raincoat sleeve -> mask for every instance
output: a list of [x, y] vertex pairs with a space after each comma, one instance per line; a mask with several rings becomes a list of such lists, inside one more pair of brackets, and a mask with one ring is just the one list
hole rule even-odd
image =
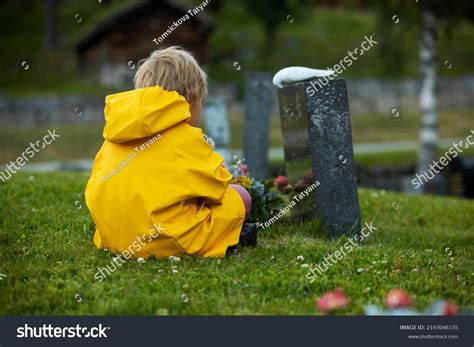
[[186, 133], [176, 137], [174, 143], [175, 158], [179, 167], [182, 171], [182, 176], [191, 192], [191, 196], [203, 198], [206, 204], [218, 204], [222, 203], [223, 197], [228, 187], [232, 177], [229, 171], [222, 167], [224, 160], [219, 154], [212, 150], [211, 146], [205, 141], [202, 130], [186, 125]]

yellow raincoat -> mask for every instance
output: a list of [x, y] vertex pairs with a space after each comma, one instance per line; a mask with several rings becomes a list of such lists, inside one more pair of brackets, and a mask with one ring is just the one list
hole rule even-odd
[[94, 237], [94, 243], [99, 248], [106, 248], [123, 254], [126, 258], [155, 256], [159, 258], [188, 254], [209, 257], [223, 257], [228, 247], [237, 244], [245, 216], [245, 207], [238, 192], [228, 186], [232, 175], [222, 166], [223, 158], [213, 150], [204, 139], [202, 130], [188, 124], [190, 113], [189, 106], [184, 97], [175, 92], [168, 92], [157, 86], [106, 96], [104, 142], [95, 159], [91, 175], [85, 193], [87, 205], [97, 228]]

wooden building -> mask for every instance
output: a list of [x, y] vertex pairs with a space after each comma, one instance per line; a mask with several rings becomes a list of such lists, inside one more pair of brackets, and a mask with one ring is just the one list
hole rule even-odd
[[85, 73], [95, 76], [102, 85], [117, 87], [123, 87], [131, 84], [131, 80], [139, 60], [145, 58], [154, 50], [174, 45], [179, 45], [193, 53], [199, 63], [205, 65], [208, 61], [208, 39], [213, 27], [212, 19], [206, 14], [206, 8], [191, 16], [189, 11], [193, 8], [172, 0], [138, 0], [114, 12], [99, 22], [76, 43], [76, 54], [79, 67]]

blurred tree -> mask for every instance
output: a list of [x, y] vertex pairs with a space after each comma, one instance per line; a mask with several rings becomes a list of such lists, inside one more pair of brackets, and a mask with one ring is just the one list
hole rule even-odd
[[48, 51], [53, 50], [57, 45], [58, 40], [57, 29], [57, 20], [58, 4], [58, 0], [46, 0], [46, 19], [44, 44], [44, 48]]
[[300, 20], [305, 18], [310, 8], [314, 7], [312, 0], [262, 0], [258, 1], [252, 0], [243, 0], [243, 3], [247, 9], [248, 13], [259, 21], [262, 25], [265, 31], [266, 37], [266, 41], [264, 54], [266, 57], [271, 56], [274, 50], [277, 29], [282, 23], [292, 21], [296, 16]]
[[[417, 172], [421, 173], [429, 171], [429, 166], [436, 158], [438, 150], [438, 116], [435, 89], [437, 81], [437, 45], [438, 41], [437, 28], [437, 16], [431, 9], [423, 8], [421, 15], [421, 39], [419, 51], [420, 61], [420, 69], [422, 77], [422, 84], [420, 94], [421, 126], [419, 137], [420, 145], [417, 168]], [[419, 188], [424, 188], [424, 185]]]
[[[456, 23], [465, 18], [474, 21], [474, 1], [468, 0], [447, 1], [443, 0], [426, 0], [410, 2], [404, 0], [374, 1], [370, 2], [379, 9], [379, 28], [382, 35], [382, 53], [386, 58], [386, 65], [403, 70], [403, 35], [410, 33], [414, 26], [420, 26], [421, 34], [419, 52], [422, 83], [420, 94], [421, 126], [419, 138], [420, 146], [417, 168], [418, 173], [428, 172], [431, 163], [437, 159], [438, 151], [438, 118], [436, 96], [435, 91], [437, 82], [438, 54], [438, 31], [441, 24], [448, 33], [448, 37]], [[424, 193], [430, 184], [420, 187]], [[405, 22], [406, 26], [396, 25], [401, 21]]]

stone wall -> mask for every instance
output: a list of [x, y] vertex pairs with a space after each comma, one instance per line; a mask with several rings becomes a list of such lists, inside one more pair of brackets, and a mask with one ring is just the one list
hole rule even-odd
[[[33, 126], [66, 123], [103, 122], [104, 96], [57, 96], [51, 95], [11, 98], [0, 95], [0, 126]], [[347, 82], [351, 113], [354, 117], [358, 114], [376, 113], [389, 115], [390, 107], [402, 107], [402, 112], [418, 111], [418, 96], [420, 83], [416, 80], [391, 81], [373, 80], [351, 80]], [[474, 75], [461, 78], [445, 78], [440, 80], [437, 91], [440, 109], [462, 108], [467, 109], [474, 109]], [[214, 93], [224, 95], [231, 110], [243, 110], [242, 105], [235, 98], [236, 93], [228, 93], [234, 88], [222, 87], [223, 93]]]
[[[389, 109], [393, 107], [401, 107], [403, 113], [405, 111], [411, 112], [419, 110], [419, 99], [420, 81], [416, 80], [387, 81], [379, 80], [353, 80], [349, 79], [347, 82], [351, 111], [352, 114], [363, 114], [374, 113], [389, 114]], [[460, 78], [446, 78], [440, 79], [437, 89], [438, 103], [440, 109], [445, 109], [460, 108], [469, 109], [474, 108], [474, 76], [467, 76]]]
[[68, 124], [90, 122], [103, 122], [104, 97], [86, 96], [46, 96], [37, 96], [17, 98], [8, 98], [0, 95], [0, 127], [13, 126], [39, 126], [51, 124]]

